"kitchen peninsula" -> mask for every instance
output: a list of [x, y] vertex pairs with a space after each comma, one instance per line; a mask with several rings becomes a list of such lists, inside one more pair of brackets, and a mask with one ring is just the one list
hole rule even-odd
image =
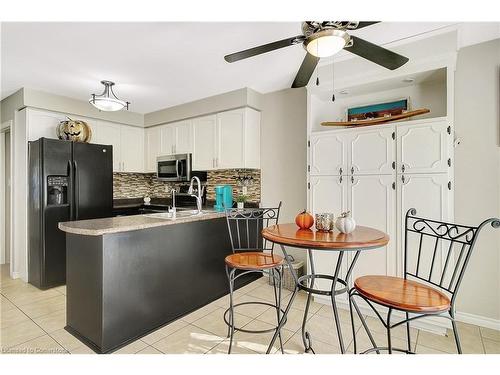
[[[111, 352], [144, 335], [207, 304], [228, 293], [228, 284], [225, 272], [224, 257], [232, 252], [224, 213], [205, 211], [199, 215], [184, 215], [180, 212], [175, 220], [146, 215], [139, 215], [60, 223], [59, 228], [66, 233], [67, 263], [67, 330], [99, 353]], [[242, 280], [239, 286], [255, 280], [254, 276]]]

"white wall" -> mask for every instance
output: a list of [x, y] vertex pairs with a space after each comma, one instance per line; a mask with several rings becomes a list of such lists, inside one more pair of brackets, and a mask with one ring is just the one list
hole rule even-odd
[[[500, 80], [500, 38], [492, 41], [464, 48], [459, 51], [455, 76], [455, 134], [463, 141], [455, 150], [455, 220], [459, 223], [476, 225], [488, 217], [500, 217], [500, 129], [499, 112], [500, 98], [499, 94]], [[467, 271], [457, 302], [457, 311], [473, 314], [500, 321], [500, 231], [487, 226], [481, 235]]]
[[[274, 206], [281, 200], [283, 204], [280, 216], [280, 223], [293, 222], [296, 214], [307, 207], [307, 112], [307, 93], [305, 88], [301, 89], [287, 89], [263, 95], [262, 100], [261, 135], [261, 193], [263, 206]], [[291, 248], [290, 253], [297, 259], [305, 260], [305, 251]]]

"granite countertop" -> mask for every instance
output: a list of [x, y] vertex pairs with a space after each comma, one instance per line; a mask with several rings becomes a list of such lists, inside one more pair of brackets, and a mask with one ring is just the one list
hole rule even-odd
[[86, 220], [66, 222], [61, 222], [58, 226], [60, 230], [68, 233], [93, 236], [145, 229], [169, 225], [173, 225], [220, 218], [226, 217], [224, 212], [213, 211], [205, 211], [200, 215], [185, 217], [179, 217], [174, 220], [168, 219], [157, 218], [145, 215], [138, 215], [114, 217], [107, 218]]

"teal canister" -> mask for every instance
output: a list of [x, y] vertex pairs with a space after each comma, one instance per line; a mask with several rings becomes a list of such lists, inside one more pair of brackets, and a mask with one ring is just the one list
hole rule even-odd
[[224, 194], [225, 188], [224, 190], [225, 185], [216, 185], [214, 191], [215, 189], [215, 202], [214, 209], [219, 212], [225, 211], [224, 210]]
[[232, 186], [230, 185], [224, 185], [223, 188], [223, 203], [224, 209], [227, 209], [232, 208], [233, 204], [232, 190]]

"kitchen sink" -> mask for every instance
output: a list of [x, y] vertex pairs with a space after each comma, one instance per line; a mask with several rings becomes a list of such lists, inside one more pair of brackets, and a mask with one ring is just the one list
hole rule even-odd
[[172, 217], [172, 213], [165, 212], [148, 214], [144, 214], [143, 216], [160, 219], [171, 220], [175, 220], [181, 218], [186, 218], [195, 216], [199, 215], [203, 215], [203, 211], [199, 213], [198, 212], [197, 210], [183, 210], [181, 211], [177, 211], [176, 213], [176, 217], [174, 218]]

